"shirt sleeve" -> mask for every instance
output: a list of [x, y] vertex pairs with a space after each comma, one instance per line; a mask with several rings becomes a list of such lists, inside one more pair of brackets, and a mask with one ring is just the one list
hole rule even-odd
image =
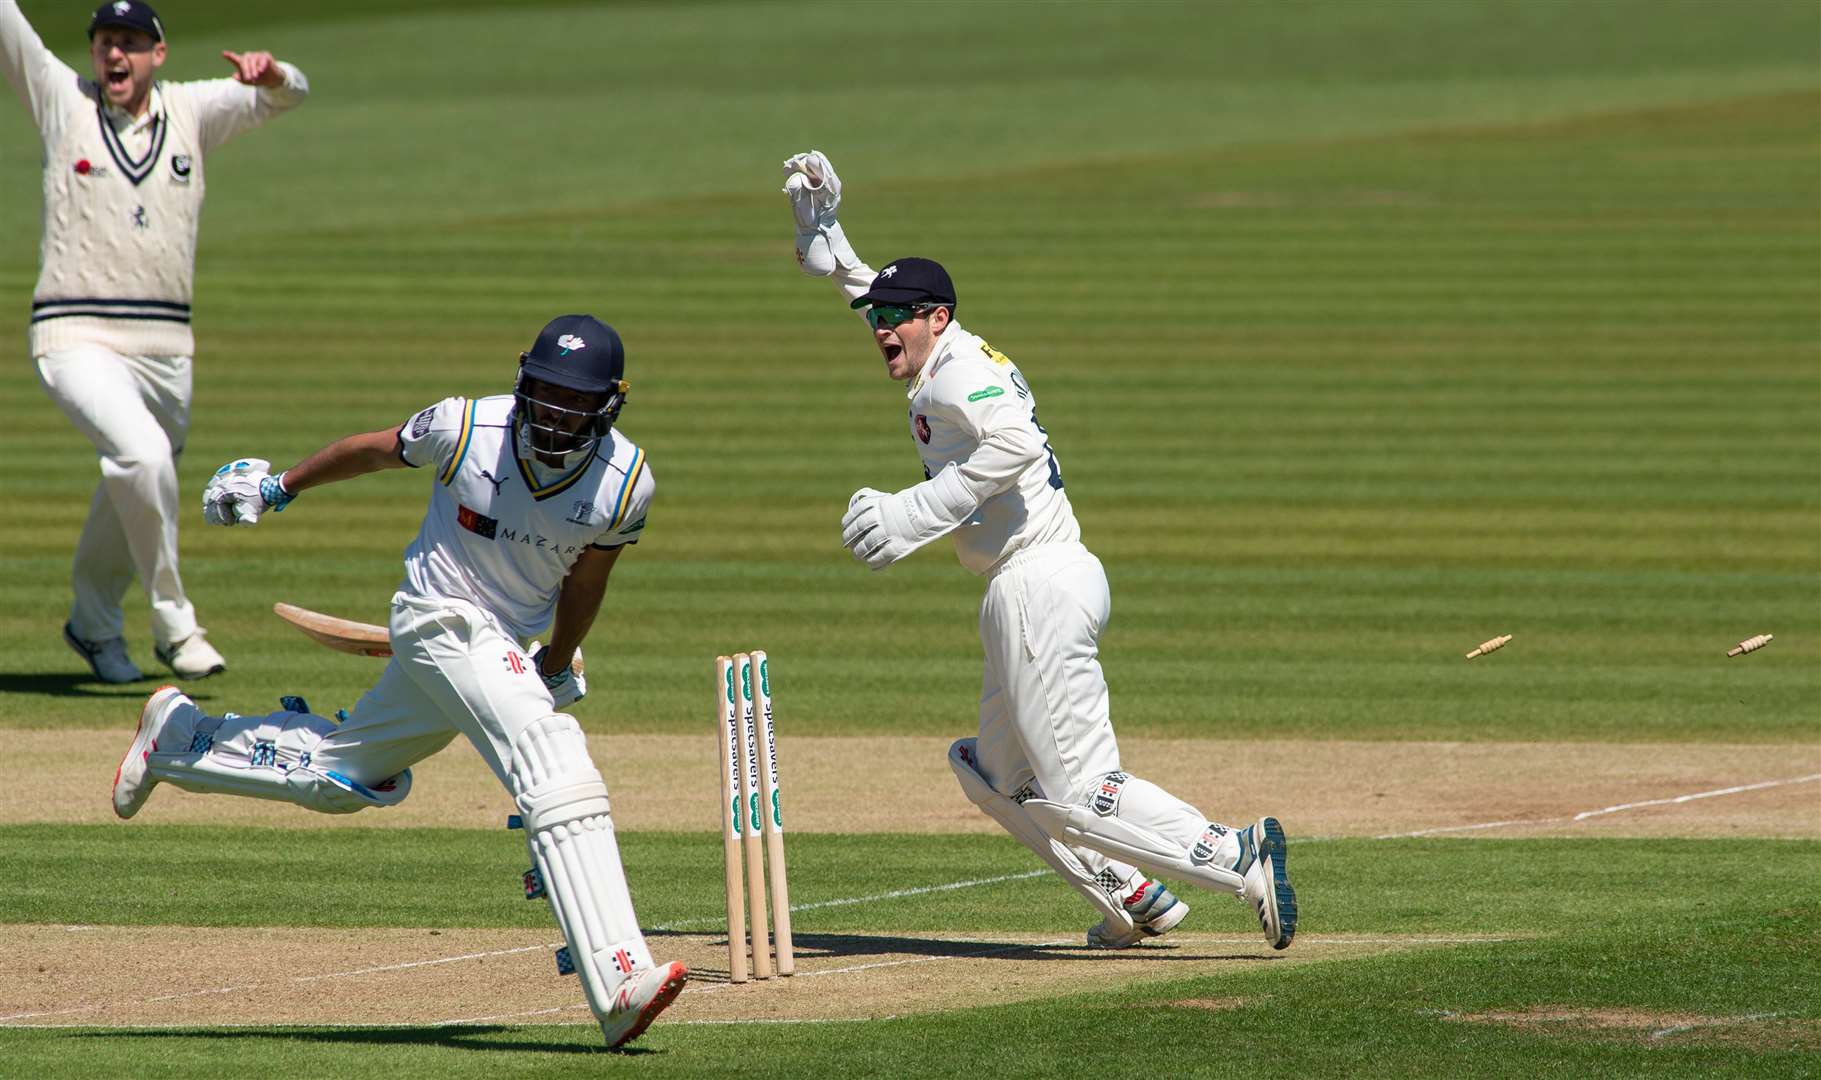
[[433, 466], [440, 482], [448, 483], [472, 439], [475, 402], [461, 397], [450, 397], [418, 412], [404, 422], [398, 430], [399, 456], [410, 467]]
[[609, 526], [593, 542], [593, 546], [603, 548], [617, 547], [630, 543], [637, 543], [646, 524], [648, 509], [655, 491], [655, 481], [641, 448], [637, 454], [619, 489], [614, 509], [609, 518]]
[[944, 417], [977, 442], [975, 450], [958, 466], [962, 482], [979, 503], [1015, 486], [1025, 471], [1048, 459], [1047, 437], [1037, 424], [1027, 390], [1011, 362], [963, 360], [938, 373], [933, 388], [935, 403]]
[[197, 112], [202, 151], [206, 154], [231, 139], [300, 104], [309, 93], [308, 80], [297, 67], [280, 60], [276, 65], [285, 78], [283, 84], [273, 88], [249, 86], [230, 78], [198, 81], [181, 84], [192, 94]]
[[17, 95], [30, 112], [41, 137], [47, 145], [60, 136], [63, 99], [68, 96], [82, 96], [82, 81], [75, 71], [49, 51], [14, 0], [0, 0], [0, 68]]

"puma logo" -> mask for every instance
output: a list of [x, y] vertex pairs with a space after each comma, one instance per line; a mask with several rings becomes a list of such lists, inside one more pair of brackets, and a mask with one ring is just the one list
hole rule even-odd
[[500, 477], [496, 478], [492, 473], [485, 469], [481, 469], [480, 474], [493, 485], [496, 497], [500, 492], [504, 482], [510, 478], [510, 476]]

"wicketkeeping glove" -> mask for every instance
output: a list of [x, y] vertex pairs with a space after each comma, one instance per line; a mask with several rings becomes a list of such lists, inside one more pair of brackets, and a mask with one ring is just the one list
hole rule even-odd
[[802, 271], [811, 276], [826, 277], [842, 266], [858, 266], [859, 260], [846, 238], [835, 213], [841, 199], [841, 181], [825, 155], [813, 150], [794, 155], [782, 164], [788, 178], [782, 191], [790, 198], [796, 231], [795, 239], [797, 260]]
[[531, 645], [533, 663], [537, 672], [551, 694], [556, 707], [562, 708], [582, 699], [586, 693], [586, 683], [583, 673], [582, 655], [579, 648], [569, 665], [556, 675], [544, 674], [543, 661], [548, 649], [535, 640]]
[[890, 494], [863, 487], [850, 498], [848, 509], [842, 521], [843, 545], [859, 560], [878, 572], [925, 544], [954, 530], [976, 512], [980, 502], [961, 479], [958, 466], [951, 463], [929, 480], [899, 492]]
[[295, 496], [283, 487], [282, 478], [269, 475], [270, 463], [262, 459], [239, 459], [218, 469], [205, 488], [202, 499], [205, 523], [226, 526], [255, 525], [263, 512], [281, 512]]

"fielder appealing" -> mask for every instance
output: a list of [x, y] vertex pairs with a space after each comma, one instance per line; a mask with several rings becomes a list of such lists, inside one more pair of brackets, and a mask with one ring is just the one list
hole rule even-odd
[[44, 225], [29, 335], [29, 348], [47, 393], [98, 451], [101, 475], [73, 559], [73, 604], [62, 635], [102, 681], [121, 684], [142, 678], [126, 649], [122, 600], [136, 573], [149, 597], [156, 656], [182, 678], [199, 678], [224, 670], [224, 660], [204, 636], [178, 574], [176, 459], [184, 448], [192, 397], [191, 301], [198, 227], [205, 186], [204, 157], [227, 140], [302, 102], [309, 88], [301, 72], [263, 52], [222, 54], [235, 67], [233, 78], [171, 84], [153, 81], [167, 51], [163, 23], [141, 0], [113, 0], [98, 7], [88, 24], [93, 79], [81, 77], [47, 50], [13, 0], [0, 0], [0, 68], [33, 117], [42, 140]]
[[813, 151], [786, 160], [787, 187], [796, 221], [798, 264], [810, 276], [832, 276], [852, 306], [864, 312], [888, 374], [908, 387], [910, 433], [923, 462], [926, 481], [892, 494], [865, 487], [853, 495], [842, 523], [844, 546], [879, 571], [933, 540], [952, 533], [961, 564], [989, 580], [978, 620], [985, 661], [977, 737], [955, 741], [948, 759], [967, 797], [1045, 861], [1104, 917], [1087, 933], [1089, 945], [1119, 949], [1168, 932], [1181, 922], [1189, 907], [1146, 873], [1180, 877], [1248, 902], [1274, 948], [1287, 948], [1295, 931], [1297, 903], [1286, 873], [1286, 838], [1275, 817], [1230, 830], [1152, 783], [1122, 771], [1097, 645], [1111, 608], [1102, 565], [1085, 546], [1028, 382], [1013, 361], [955, 322], [956, 294], [947, 271], [927, 258], [901, 258], [875, 272], [857, 257], [836, 217], [842, 186], [825, 156]]
[[[523, 355], [513, 395], [444, 399], [396, 427], [344, 437], [275, 476], [263, 459], [243, 459], [222, 467], [204, 493], [204, 518], [215, 525], [250, 525], [312, 487], [390, 468], [429, 466], [433, 478], [428, 513], [405, 557], [405, 577], [393, 599], [388, 629], [394, 656], [342, 725], [310, 713], [297, 697], [269, 716], [207, 716], [173, 686], [150, 697], [113, 787], [118, 816], [133, 817], [160, 781], [189, 790], [284, 800], [330, 814], [398, 804], [410, 793], [410, 767], [465, 734], [517, 803], [535, 867], [526, 891], [549, 897], [590, 1004], [611, 1047], [635, 1038], [681, 990], [688, 973], [681, 963], [654, 964], [634, 914], [612, 824], [607, 789], [576, 719], [556, 710], [579, 699], [587, 688], [568, 666], [599, 611], [612, 566], [642, 531], [655, 485], [643, 451], [612, 426], [625, 400], [624, 351], [617, 332], [589, 316], [569, 315], [552, 320]], [[527, 656], [519, 643], [552, 625], [548, 646]]]

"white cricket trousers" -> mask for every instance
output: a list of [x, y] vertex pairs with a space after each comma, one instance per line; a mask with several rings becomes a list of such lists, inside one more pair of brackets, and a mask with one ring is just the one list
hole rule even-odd
[[515, 639], [473, 603], [464, 600], [419, 598], [400, 592], [393, 597], [389, 628], [394, 654], [377, 683], [360, 698], [343, 724], [315, 714], [277, 712], [264, 716], [207, 717], [186, 731], [177, 731], [148, 759], [156, 776], [191, 790], [240, 794], [293, 802], [324, 812], [343, 813], [402, 801], [409, 789], [408, 768], [447, 746], [459, 734], [467, 736], [507, 792], [511, 790], [509, 771], [513, 742], [525, 727], [554, 713], [554, 700]]
[[1042, 796], [1057, 802], [1083, 802], [1103, 775], [1120, 770], [1119, 751], [1110, 718], [1107, 687], [1098, 656], [1098, 641], [1110, 614], [1110, 594], [1100, 561], [1081, 543], [1041, 545], [1014, 553], [992, 574], [980, 611], [979, 633], [985, 656], [977, 745], [980, 773], [999, 793], [1012, 797], [1033, 780]]
[[157, 645], [170, 645], [191, 636], [197, 629], [196, 615], [184, 592], [178, 569], [178, 493], [176, 462], [186, 439], [192, 392], [191, 357], [124, 356], [97, 346], [83, 346], [39, 356], [36, 361], [40, 379], [50, 397], [97, 449], [101, 476], [73, 556], [73, 601], [69, 620], [75, 636], [95, 642], [120, 637], [124, 634], [123, 598], [136, 573], [150, 599], [153, 634]]
[[174, 710], [147, 761], [154, 776], [186, 789], [290, 801], [323, 812], [344, 813], [402, 802], [411, 788], [409, 767], [446, 746], [459, 733], [467, 736], [520, 809], [539, 882], [549, 897], [596, 1016], [608, 1019], [617, 988], [635, 972], [655, 966], [637, 923], [609, 815], [605, 783], [590, 759], [584, 734], [572, 716], [555, 712], [553, 698], [515, 638], [474, 603], [463, 600], [415, 597], [400, 592], [394, 596], [388, 631], [395, 654], [379, 679], [340, 726], [320, 715], [282, 711], [261, 717], [207, 716], [193, 708]]
[[[994, 790], [1021, 805], [1032, 796], [1052, 803], [1092, 808], [1091, 822], [1110, 817], [1148, 833], [1159, 850], [1180, 851], [1185, 860], [1202, 846], [1221, 867], [1234, 865], [1239, 847], [1228, 828], [1204, 817], [1200, 810], [1150, 782], [1124, 773], [1110, 716], [1108, 690], [1098, 656], [1098, 641], [1110, 615], [1110, 595], [1102, 564], [1083, 544], [1073, 542], [1038, 546], [1016, 552], [994, 571], [981, 606], [979, 628], [986, 659], [977, 743], [978, 771]], [[1089, 835], [1070, 848], [1092, 875], [1109, 866], [1121, 882], [1137, 871], [1126, 861], [1132, 848], [1100, 844], [1101, 830], [1088, 829]]]

